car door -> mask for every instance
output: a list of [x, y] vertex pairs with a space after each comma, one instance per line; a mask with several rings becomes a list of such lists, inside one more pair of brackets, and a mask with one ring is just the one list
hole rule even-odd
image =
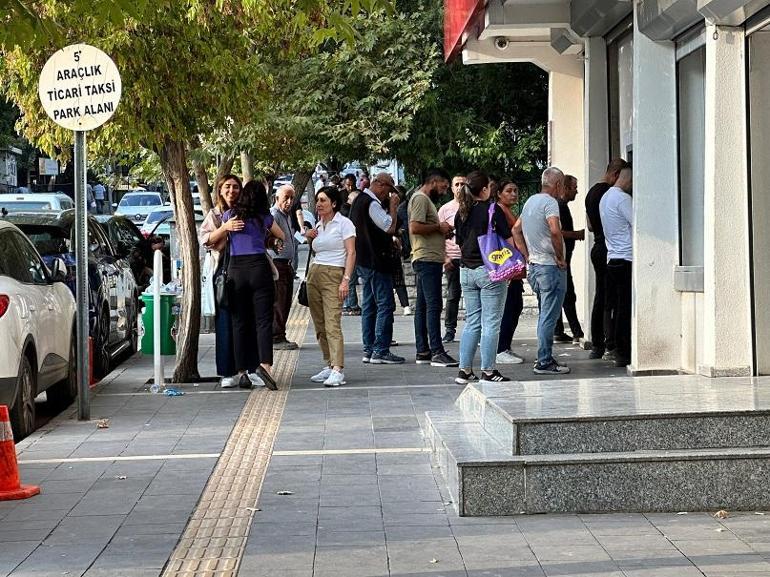
[[118, 286], [120, 279], [119, 269], [115, 265], [115, 259], [111, 251], [110, 246], [104, 234], [96, 221], [88, 219], [88, 242], [90, 255], [96, 267], [96, 274], [101, 282], [102, 297], [107, 299], [109, 311], [109, 329], [106, 343], [111, 346], [122, 339], [118, 332], [121, 311], [125, 315], [125, 301], [121, 301]]
[[17, 250], [20, 261], [20, 278], [24, 285], [24, 295], [38, 355], [38, 370], [43, 378], [50, 369], [57, 367], [44, 366], [52, 360], [51, 355], [57, 355], [62, 359], [67, 359], [69, 355], [68, 347], [69, 341], [68, 336], [64, 338], [57, 334], [57, 328], [56, 302], [45, 265], [30, 241], [19, 232], [12, 231], [9, 238]]

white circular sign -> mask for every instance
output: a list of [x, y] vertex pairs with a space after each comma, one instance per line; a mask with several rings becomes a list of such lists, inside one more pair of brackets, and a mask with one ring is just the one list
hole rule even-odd
[[109, 120], [115, 112], [121, 96], [122, 86], [120, 75], [116, 65], [109, 56], [97, 48], [86, 44], [74, 44], [61, 49], [49, 58], [41, 73], [38, 92], [42, 105], [49, 117], [62, 127], [75, 131], [86, 131], [95, 129]]

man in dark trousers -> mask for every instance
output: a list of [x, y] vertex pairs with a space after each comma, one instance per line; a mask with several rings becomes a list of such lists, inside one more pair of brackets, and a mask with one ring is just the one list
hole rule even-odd
[[283, 232], [285, 240], [274, 246], [269, 253], [279, 274], [276, 284], [273, 321], [273, 349], [278, 350], [294, 350], [298, 348], [298, 343], [286, 340], [286, 326], [292, 302], [295, 271], [293, 264], [295, 252], [294, 234], [296, 230], [292, 225], [290, 213], [294, 200], [295, 192], [293, 187], [289, 184], [279, 187], [276, 193], [275, 203], [271, 210], [272, 216]]
[[[394, 180], [388, 173], [382, 172], [373, 177], [368, 188], [358, 195], [351, 206], [350, 219], [356, 227], [356, 243], [357, 271], [362, 287], [362, 320], [363, 362], [373, 364], [403, 364], [405, 359], [390, 352], [392, 337], [395, 303], [393, 294], [392, 265], [392, 238], [396, 229], [399, 198], [394, 191]], [[389, 208], [384, 209], [383, 204]]]
[[621, 170], [627, 166], [627, 162], [619, 157], [611, 161], [602, 180], [594, 185], [588, 192], [585, 203], [588, 229], [594, 233], [594, 244], [591, 250], [591, 260], [595, 273], [596, 285], [591, 317], [591, 331], [592, 351], [589, 358], [596, 359], [614, 360], [615, 339], [614, 334], [614, 300], [607, 298], [606, 288], [607, 280], [607, 250], [603, 228], [599, 212], [599, 207], [602, 197], [616, 182]]
[[563, 309], [569, 323], [572, 336], [565, 333], [561, 314], [558, 318], [554, 333], [554, 341], [559, 342], [570, 342], [579, 343], [584, 334], [577, 315], [576, 306], [576, 294], [571, 269], [571, 260], [577, 240], [584, 240], [584, 230], [575, 231], [571, 212], [567, 203], [574, 201], [577, 195], [577, 178], [572, 175], [566, 175], [564, 181], [565, 185], [562, 196], [558, 200], [563, 237], [565, 242], [567, 269], [567, 289], [564, 300]]

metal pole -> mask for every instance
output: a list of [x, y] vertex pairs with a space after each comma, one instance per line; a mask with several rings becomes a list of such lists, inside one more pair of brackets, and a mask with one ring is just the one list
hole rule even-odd
[[85, 131], [75, 131], [74, 161], [75, 167], [74, 197], [76, 212], [75, 243], [76, 267], [77, 332], [77, 368], [78, 390], [78, 420], [90, 420], [89, 357], [89, 323], [87, 222], [86, 173], [87, 160], [86, 135]]
[[160, 250], [156, 250], [154, 254], [153, 271], [153, 331], [154, 353], [154, 382], [151, 388], [151, 392], [156, 393], [165, 388], [163, 360], [161, 348], [161, 290], [163, 269], [162, 262], [162, 254]]

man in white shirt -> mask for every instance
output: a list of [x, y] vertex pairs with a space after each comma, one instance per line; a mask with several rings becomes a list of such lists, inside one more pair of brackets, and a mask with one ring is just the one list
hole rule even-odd
[[557, 199], [561, 197], [564, 184], [564, 173], [556, 167], [549, 167], [543, 172], [541, 180], [541, 192], [530, 197], [523, 207], [521, 216], [514, 227], [513, 233], [516, 246], [529, 261], [528, 280], [538, 298], [539, 306], [539, 314], [537, 331], [538, 341], [538, 360], [534, 368], [534, 374], [565, 374], [570, 372], [569, 368], [557, 362], [552, 355], [554, 329], [562, 308], [567, 286], [567, 267], [564, 242], [561, 230], [559, 205]]
[[616, 357], [615, 366], [624, 367], [630, 363], [631, 347], [632, 264], [633, 256], [632, 244], [633, 224], [632, 185], [633, 179], [630, 165], [621, 170], [616, 183], [602, 197], [599, 207], [599, 211], [607, 248], [607, 299], [614, 299], [616, 315], [615, 321], [616, 331]]

